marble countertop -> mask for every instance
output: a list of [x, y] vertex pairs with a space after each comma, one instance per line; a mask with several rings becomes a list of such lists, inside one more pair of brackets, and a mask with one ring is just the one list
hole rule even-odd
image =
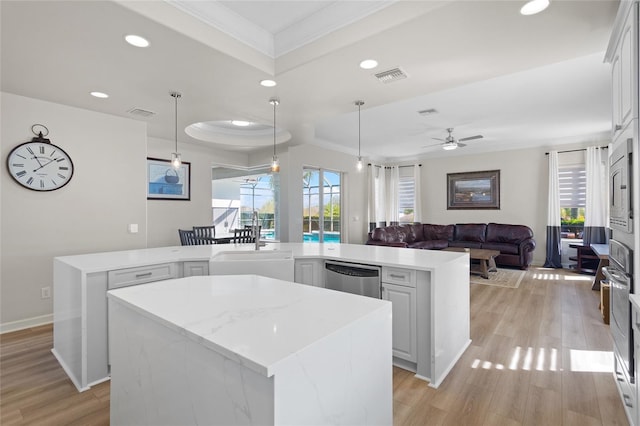
[[[274, 243], [268, 242], [265, 247], [261, 247], [260, 251], [271, 250], [292, 250], [294, 259], [311, 258], [331, 259], [384, 266], [404, 267], [411, 269], [433, 271], [441, 264], [456, 260], [463, 256], [469, 256], [465, 253], [388, 247], [369, 245], [330, 243], [321, 244], [299, 243]], [[218, 253], [222, 251], [233, 251], [237, 250], [248, 251], [254, 250], [254, 244], [219, 244], [221, 245], [180, 246], [153, 248], [55, 257], [55, 260], [62, 262], [85, 273], [90, 273], [123, 268], [143, 266], [167, 262], [184, 261], [208, 261]]]
[[204, 346], [240, 363], [263, 375], [270, 376], [277, 373], [278, 364], [325, 337], [381, 309], [391, 311], [390, 302], [382, 300], [360, 296], [253, 275], [237, 275], [233, 276], [199, 276], [157, 282], [112, 290], [107, 293], [111, 301], [125, 305], [145, 316], [185, 335]]

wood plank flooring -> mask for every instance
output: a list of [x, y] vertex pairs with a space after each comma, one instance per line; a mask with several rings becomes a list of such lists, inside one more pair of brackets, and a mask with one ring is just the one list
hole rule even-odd
[[[611, 372], [576, 371], [575, 362], [578, 357], [610, 353], [612, 345], [608, 326], [603, 323], [598, 309], [599, 293], [591, 290], [591, 277], [566, 271], [531, 268], [519, 288], [514, 289], [471, 284], [471, 345], [439, 388], [434, 390], [408, 372], [394, 367], [394, 425], [628, 425]], [[0, 425], [109, 425], [109, 381], [79, 394], [51, 353], [53, 341], [52, 325], [0, 335]]]

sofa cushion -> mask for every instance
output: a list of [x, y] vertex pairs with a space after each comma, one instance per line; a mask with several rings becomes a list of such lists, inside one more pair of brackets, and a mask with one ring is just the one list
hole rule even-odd
[[515, 244], [509, 243], [501, 243], [487, 242], [481, 245], [483, 249], [493, 250], [497, 250], [501, 252], [501, 254], [518, 254], [518, 250], [519, 246]]
[[503, 243], [518, 244], [527, 239], [533, 238], [533, 231], [528, 227], [524, 225], [514, 225], [490, 223], [487, 225], [486, 238], [486, 242], [494, 242]]
[[409, 248], [424, 249], [443, 249], [448, 247], [449, 240], [440, 240], [436, 239], [434, 240], [429, 240], [417, 241], [408, 245]]
[[402, 227], [406, 234], [405, 241], [411, 246], [412, 242], [424, 241], [423, 228], [422, 224], [407, 224], [402, 226]]
[[424, 224], [423, 226], [424, 240], [452, 240], [454, 235], [454, 225], [442, 225]]
[[455, 224], [455, 234], [454, 239], [457, 241], [473, 242], [477, 242], [481, 243], [485, 241], [486, 224]]
[[382, 241], [389, 243], [396, 242], [406, 242], [406, 232], [402, 226], [392, 225], [394, 226], [388, 226], [383, 229], [385, 230], [382, 236]]

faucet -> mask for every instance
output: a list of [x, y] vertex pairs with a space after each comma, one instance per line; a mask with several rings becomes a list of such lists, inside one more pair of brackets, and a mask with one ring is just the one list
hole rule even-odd
[[259, 250], [260, 230], [258, 214], [258, 210], [254, 210], [252, 216], [252, 230], [255, 242], [255, 250], [257, 251]]

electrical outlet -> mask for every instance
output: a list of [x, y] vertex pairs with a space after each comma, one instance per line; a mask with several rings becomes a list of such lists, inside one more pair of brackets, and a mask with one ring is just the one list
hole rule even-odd
[[42, 299], [46, 299], [51, 297], [51, 291], [50, 287], [45, 287], [41, 288], [41, 297]]

